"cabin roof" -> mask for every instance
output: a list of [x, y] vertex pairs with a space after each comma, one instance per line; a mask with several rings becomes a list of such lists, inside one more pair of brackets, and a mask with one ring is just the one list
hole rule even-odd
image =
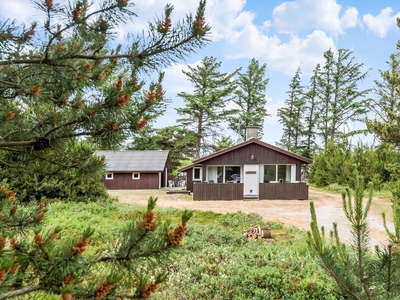
[[169, 151], [165, 150], [129, 150], [123, 151], [105, 150], [101, 150], [96, 152], [97, 156], [104, 156], [107, 169], [107, 171], [112, 172], [127, 172], [131, 171], [134, 172], [159, 172], [164, 171], [165, 167], [169, 161], [168, 159]]

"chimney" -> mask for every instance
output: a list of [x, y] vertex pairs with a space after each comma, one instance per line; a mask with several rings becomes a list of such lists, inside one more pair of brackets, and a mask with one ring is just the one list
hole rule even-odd
[[245, 130], [246, 130], [246, 141], [252, 138], [257, 139], [258, 127], [259, 126], [247, 126]]

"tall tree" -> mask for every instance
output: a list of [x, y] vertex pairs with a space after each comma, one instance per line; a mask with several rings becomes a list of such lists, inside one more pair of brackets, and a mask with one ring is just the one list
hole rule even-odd
[[[204, 21], [205, 1], [201, 0], [195, 16], [189, 15], [182, 21], [172, 26], [173, 6], [167, 5], [163, 16], [150, 22], [148, 34], [133, 35], [126, 45], [114, 46], [117, 29], [136, 16], [129, 0], [104, 0], [97, 8], [88, 0], [70, 1], [66, 4], [57, 4], [52, 0], [35, 0], [34, 6], [43, 12], [46, 20], [34, 22], [26, 28], [15, 21], [0, 21], [0, 118], [0, 170], [3, 181], [0, 187], [0, 298], [16, 297], [36, 291], [58, 294], [63, 299], [100, 299], [105, 297], [118, 298], [133, 298], [148, 297], [165, 276], [152, 272], [155, 261], [165, 261], [169, 252], [182, 241], [190, 214], [185, 213], [179, 226], [174, 230], [167, 224], [157, 226], [153, 210], [157, 200], [150, 198], [147, 209], [139, 219], [132, 218], [123, 231], [115, 230], [115, 240], [92, 255], [84, 255], [94, 230], [89, 228], [77, 235], [60, 238], [60, 229], [45, 233], [38, 227], [31, 231], [46, 215], [46, 196], [37, 203], [30, 197], [30, 188], [23, 185], [24, 179], [30, 177], [39, 184], [46, 183], [48, 188], [53, 188], [53, 181], [64, 182], [74, 192], [80, 181], [75, 179], [77, 175], [98, 181], [104, 173], [103, 158], [95, 157], [93, 144], [118, 145], [133, 133], [141, 129], [157, 114], [156, 108], [164, 103], [162, 80], [163, 76], [145, 86], [140, 78], [143, 74], [162, 69], [207, 44], [206, 36], [210, 28]], [[67, 197], [56, 191], [52, 198]], [[31, 202], [26, 204], [20, 202], [23, 197]], [[129, 284], [122, 274], [129, 276]]]
[[265, 78], [266, 64], [260, 66], [259, 61], [253, 58], [250, 62], [245, 73], [239, 73], [237, 84], [238, 84], [233, 101], [237, 106], [239, 108], [238, 115], [232, 117], [229, 123], [230, 128], [245, 140], [246, 138], [245, 128], [248, 126], [258, 126], [259, 138], [262, 137], [264, 118], [270, 114], [268, 114], [265, 106], [267, 102], [265, 93], [269, 79]]
[[301, 84], [301, 70], [299, 66], [289, 85], [288, 97], [285, 101], [285, 107], [279, 108], [277, 114], [279, 121], [283, 126], [283, 135], [278, 145], [292, 152], [300, 153], [304, 128], [303, 120], [306, 107], [305, 106], [305, 101], [303, 87]]
[[194, 89], [193, 93], [182, 92], [177, 95], [183, 98], [185, 103], [185, 107], [176, 109], [178, 114], [183, 117], [177, 121], [187, 128], [192, 128], [196, 133], [196, 143], [195, 158], [199, 158], [201, 154], [211, 152], [211, 138], [221, 135], [221, 125], [228, 120], [231, 115], [238, 111], [229, 108], [228, 104], [232, 99], [233, 93], [236, 87], [236, 83], [233, 79], [236, 74], [239, 70], [229, 73], [220, 72], [221, 62], [217, 62], [216, 58], [212, 57], [205, 57], [198, 66], [194, 67], [189, 66], [189, 71], [182, 71], [193, 85]]
[[329, 140], [334, 141], [348, 126], [349, 122], [354, 121], [361, 121], [368, 111], [365, 98], [372, 89], [359, 90], [358, 84], [363, 81], [367, 77], [368, 71], [363, 71], [364, 65], [361, 63], [356, 63], [351, 51], [347, 49], [340, 49], [335, 53], [330, 49], [324, 53], [325, 63], [321, 71], [319, 81], [320, 115], [318, 128], [325, 147]]
[[317, 147], [316, 138], [316, 127], [317, 121], [319, 117], [318, 112], [318, 78], [320, 71], [320, 67], [319, 63], [315, 69], [314, 68], [313, 74], [310, 79], [310, 84], [307, 91], [304, 96], [305, 100], [305, 104], [306, 108], [304, 118], [304, 138], [303, 143], [302, 150], [300, 154], [306, 157], [311, 158], [315, 151]]
[[400, 53], [391, 54], [389, 62], [387, 62], [388, 66], [388, 70], [384, 71], [379, 70], [382, 81], [375, 80], [375, 86], [374, 90], [376, 97], [375, 99], [370, 99], [368, 105], [371, 111], [375, 113], [375, 120], [367, 120], [367, 128], [371, 131], [382, 141], [395, 144], [396, 146], [400, 146], [400, 64]]

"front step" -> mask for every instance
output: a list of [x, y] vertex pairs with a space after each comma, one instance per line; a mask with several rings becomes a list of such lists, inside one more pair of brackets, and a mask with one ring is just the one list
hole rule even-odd
[[257, 195], [244, 195], [244, 200], [259, 200], [259, 196]]

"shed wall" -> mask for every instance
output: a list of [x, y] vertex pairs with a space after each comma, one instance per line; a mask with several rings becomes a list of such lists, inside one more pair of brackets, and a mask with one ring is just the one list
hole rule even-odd
[[104, 180], [104, 183], [107, 189], [115, 190], [118, 189], [159, 189], [159, 173], [140, 173], [140, 179], [132, 179], [132, 173], [113, 173], [113, 180]]

